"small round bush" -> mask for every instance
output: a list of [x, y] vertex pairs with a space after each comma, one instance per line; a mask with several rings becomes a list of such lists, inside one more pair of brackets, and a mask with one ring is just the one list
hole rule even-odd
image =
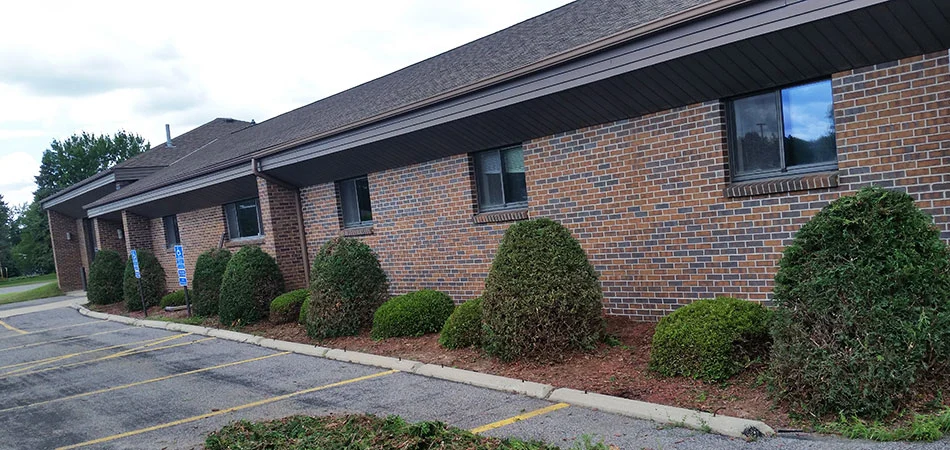
[[421, 290], [392, 298], [379, 307], [375, 312], [371, 334], [372, 338], [377, 340], [394, 337], [411, 336], [419, 336], [440, 331], [455, 308], [451, 297], [442, 292], [433, 290]]
[[566, 350], [591, 350], [601, 338], [605, 330], [605, 323], [602, 312], [602, 293], [597, 274], [579, 244], [565, 227], [549, 219], [533, 219], [512, 224], [505, 233], [487, 278], [483, 296], [484, 344], [487, 352], [504, 360], [526, 357], [538, 359], [558, 359]]
[[465, 302], [457, 307], [449, 317], [442, 328], [439, 340], [440, 345], [446, 348], [453, 349], [481, 346], [482, 336], [482, 301], [479, 297]]
[[179, 291], [174, 291], [162, 297], [159, 306], [163, 308], [169, 306], [186, 306], [186, 300], [184, 290], [177, 290]]
[[274, 299], [270, 304], [269, 320], [274, 323], [280, 324], [293, 322], [299, 318], [302, 305], [309, 295], [309, 289], [299, 289], [282, 294]]
[[203, 316], [212, 316], [217, 314], [220, 292], [221, 281], [232, 253], [226, 249], [211, 249], [199, 255], [196, 262], [192, 283], [192, 301], [195, 314]]
[[386, 277], [374, 252], [364, 242], [351, 238], [339, 237], [330, 240], [321, 247], [315, 256], [312, 273], [310, 304], [308, 308], [307, 327], [308, 333], [311, 337], [320, 338], [355, 335], [372, 323], [374, 311], [388, 298], [388, 285]]
[[133, 264], [130, 256], [125, 266], [123, 289], [126, 306], [129, 311], [140, 311], [142, 307], [141, 297], [144, 297], [146, 305], [150, 307], [158, 305], [165, 292], [166, 275], [164, 269], [151, 251], [143, 250], [137, 250], [141, 278], [142, 296], [140, 296], [138, 281], [135, 277]]
[[297, 322], [301, 325], [306, 325], [306, 324], [310, 302], [310, 295], [308, 290], [308, 294], [305, 298], [303, 302], [300, 306], [300, 310], [297, 318]]
[[87, 296], [90, 303], [101, 305], [112, 304], [123, 300], [123, 283], [124, 263], [119, 253], [111, 250], [100, 250], [96, 254], [90, 268], [87, 286]]
[[720, 381], [736, 375], [753, 360], [766, 354], [770, 343], [769, 328], [770, 312], [761, 305], [743, 300], [724, 297], [710, 300], [700, 300], [680, 308], [660, 321], [655, 330], [650, 358], [650, 368], [666, 376], [685, 376], [708, 381]]
[[284, 291], [284, 282], [282, 274], [274, 258], [256, 246], [245, 246], [233, 255], [228, 263], [221, 282], [218, 311], [220, 322], [225, 325], [240, 324], [253, 324], [265, 318], [269, 311], [270, 302]]
[[818, 416], [830, 414], [876, 419], [886, 417], [904, 406], [933, 381], [946, 381], [950, 356], [950, 253], [929, 216], [918, 209], [908, 194], [878, 188], [864, 188], [855, 195], [843, 197], [826, 206], [801, 228], [781, 259], [775, 281], [774, 297], [777, 308], [772, 330], [771, 389], [779, 398], [801, 406], [806, 412]]

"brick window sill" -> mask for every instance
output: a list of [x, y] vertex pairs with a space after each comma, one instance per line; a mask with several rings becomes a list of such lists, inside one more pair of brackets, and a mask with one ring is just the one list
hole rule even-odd
[[225, 241], [224, 246], [227, 248], [232, 248], [241, 247], [249, 245], [260, 245], [264, 244], [265, 238], [263, 236], [259, 237], [245, 238]]
[[351, 237], [366, 236], [374, 234], [374, 230], [372, 225], [368, 226], [356, 227], [349, 228], [345, 228], [341, 231], [341, 235], [347, 237]]
[[745, 197], [815, 189], [838, 187], [838, 171], [822, 172], [780, 177], [732, 183], [725, 188], [725, 197], [730, 198]]
[[528, 212], [527, 208], [520, 208], [518, 209], [511, 209], [479, 213], [474, 215], [473, 219], [476, 224], [495, 223], [524, 220], [528, 218]]

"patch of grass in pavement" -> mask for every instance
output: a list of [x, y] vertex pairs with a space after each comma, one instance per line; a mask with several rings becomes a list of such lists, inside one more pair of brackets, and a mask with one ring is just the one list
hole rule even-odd
[[29, 290], [5, 294], [0, 294], [0, 305], [25, 301], [52, 297], [64, 295], [62, 291], [58, 288], [57, 282], [52, 282]]
[[[439, 422], [420, 422], [411, 424], [396, 416], [381, 418], [371, 415], [333, 415], [320, 417], [294, 416], [271, 421], [257, 422], [240, 421], [232, 423], [208, 436], [204, 447], [209, 450], [242, 449], [336, 449], [344, 450], [397, 449], [486, 450], [553, 450], [559, 447], [535, 441], [529, 442], [511, 439], [500, 439], [475, 435], [467, 431], [445, 425]], [[578, 440], [574, 448], [584, 450], [609, 450], [603, 443], [591, 443], [590, 439]]]
[[824, 424], [817, 427], [817, 432], [838, 434], [851, 439], [866, 439], [880, 441], [935, 441], [941, 439], [945, 433], [950, 433], [950, 406], [941, 411], [930, 414], [914, 414], [910, 421], [895, 425], [886, 425], [879, 422], [869, 422], [854, 418], [841, 417], [838, 421]]
[[37, 276], [23, 276], [10, 278], [0, 282], [0, 288], [18, 286], [28, 284], [41, 283], [43, 282], [56, 281], [56, 273]]
[[179, 318], [175, 317], [159, 316], [149, 316], [148, 319], [153, 320], [161, 321], [172, 322], [190, 325], [200, 325], [204, 322], [205, 318], [204, 317], [195, 315], [191, 317], [183, 317]]

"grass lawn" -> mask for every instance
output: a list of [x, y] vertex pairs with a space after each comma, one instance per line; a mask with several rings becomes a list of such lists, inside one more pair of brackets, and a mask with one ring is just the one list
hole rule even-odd
[[37, 276], [28, 276], [14, 277], [0, 282], [0, 288], [45, 282], [56, 281], [56, 273]]
[[56, 281], [42, 285], [36, 288], [24, 291], [5, 294], [0, 294], [0, 305], [50, 297], [59, 296], [63, 295], [63, 293], [58, 287], [57, 283]]
[[[381, 418], [371, 415], [332, 415], [320, 417], [296, 416], [265, 422], [240, 421], [228, 425], [207, 437], [205, 448], [211, 450], [236, 449], [430, 449], [457, 450], [553, 450], [559, 447], [539, 442], [527, 442], [511, 439], [504, 440], [476, 435], [464, 430], [448, 426], [439, 422], [422, 422], [411, 424], [396, 416]], [[585, 450], [609, 450], [605, 444], [580, 441], [573, 448]]]

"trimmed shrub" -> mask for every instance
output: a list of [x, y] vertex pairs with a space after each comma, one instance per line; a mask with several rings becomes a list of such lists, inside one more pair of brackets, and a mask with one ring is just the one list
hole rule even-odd
[[379, 307], [374, 315], [371, 337], [377, 340], [394, 337], [411, 336], [419, 336], [440, 331], [455, 308], [452, 298], [443, 292], [432, 290], [421, 290], [392, 298]]
[[138, 311], [142, 309], [142, 302], [140, 298], [144, 297], [146, 305], [150, 307], [158, 305], [165, 292], [166, 273], [153, 253], [147, 250], [137, 250], [137, 254], [141, 276], [142, 297], [140, 297], [138, 282], [135, 277], [132, 259], [128, 258], [125, 269], [123, 289], [126, 306], [129, 311]]
[[504, 360], [526, 357], [541, 359], [557, 359], [567, 350], [585, 350], [593, 348], [605, 332], [605, 323], [602, 312], [602, 293], [597, 274], [579, 244], [565, 227], [549, 219], [532, 219], [510, 225], [503, 238], [487, 278], [483, 298], [484, 344], [487, 352]]
[[477, 298], [465, 302], [457, 307], [449, 317], [442, 328], [439, 340], [439, 344], [445, 348], [454, 349], [470, 347], [477, 347], [481, 346], [482, 336], [482, 302], [481, 298]]
[[685, 376], [708, 381], [720, 381], [736, 375], [754, 359], [766, 355], [770, 343], [769, 328], [770, 313], [763, 305], [739, 299], [724, 297], [710, 300], [700, 300], [680, 308], [660, 321], [654, 334], [649, 367], [665, 376]]
[[308, 290], [308, 294], [305, 298], [302, 304], [301, 303], [299, 314], [297, 319], [298, 323], [305, 326], [307, 321], [308, 311], [310, 303], [310, 296]]
[[225, 325], [240, 324], [253, 324], [265, 318], [269, 311], [270, 302], [284, 291], [284, 279], [274, 258], [256, 246], [244, 246], [232, 256], [222, 277], [218, 309], [220, 323]]
[[772, 332], [771, 389], [779, 399], [790, 401], [814, 415], [834, 414], [880, 419], [905, 406], [931, 379], [947, 377], [950, 354], [950, 253], [929, 216], [920, 211], [908, 194], [876, 188], [865, 188], [853, 196], [843, 197], [826, 206], [801, 228], [781, 259], [775, 281], [774, 297], [777, 308]]
[[282, 294], [274, 299], [270, 304], [270, 309], [269, 318], [271, 322], [280, 324], [285, 323], [289, 323], [299, 319], [301, 308], [303, 304], [309, 296], [309, 289], [299, 289]]
[[179, 291], [174, 291], [162, 297], [159, 306], [163, 308], [167, 306], [186, 306], [186, 300], [184, 290], [177, 290]]
[[90, 268], [87, 286], [87, 296], [89, 301], [94, 304], [104, 305], [116, 303], [123, 300], [123, 284], [124, 264], [120, 254], [111, 250], [100, 250], [96, 254]]
[[370, 247], [361, 241], [351, 238], [340, 237], [329, 240], [321, 247], [315, 256], [312, 273], [310, 304], [308, 308], [307, 327], [310, 337], [321, 338], [355, 335], [372, 323], [374, 311], [388, 298], [388, 285], [386, 277], [375, 254]]
[[211, 249], [198, 256], [196, 263], [192, 283], [192, 298], [194, 314], [202, 316], [212, 316], [217, 314], [220, 292], [221, 281], [232, 253], [226, 249]]

